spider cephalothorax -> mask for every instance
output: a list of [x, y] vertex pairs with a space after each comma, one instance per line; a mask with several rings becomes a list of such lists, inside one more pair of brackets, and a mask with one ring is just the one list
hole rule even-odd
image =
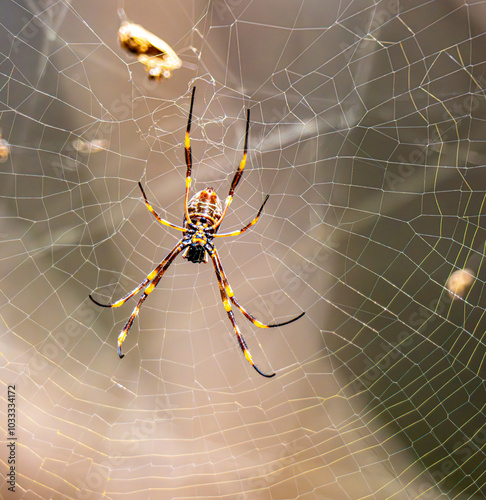
[[144, 291], [132, 313], [118, 337], [118, 344], [119, 356], [123, 358], [122, 345], [144, 301], [157, 285], [165, 272], [181, 251], [184, 258], [194, 263], [208, 262], [211, 258], [219, 285], [220, 293], [225, 309], [234, 329], [240, 346], [246, 358], [258, 373], [266, 377], [271, 377], [276, 374], [265, 374], [255, 365], [246, 343], [240, 331], [231, 307], [231, 303], [242, 312], [245, 317], [259, 328], [268, 328], [286, 325], [302, 317], [305, 313], [283, 323], [266, 324], [262, 323], [249, 313], [236, 299], [224, 271], [217, 251], [213, 243], [213, 238], [236, 236], [244, 232], [258, 221], [264, 206], [268, 199], [267, 195], [254, 219], [241, 229], [233, 232], [217, 234], [218, 229], [226, 214], [233, 197], [234, 191], [240, 179], [246, 163], [250, 112], [248, 109], [243, 157], [233, 178], [228, 195], [223, 206], [214, 189], [209, 187], [197, 193], [189, 200], [189, 194], [191, 183], [192, 158], [189, 138], [194, 100], [195, 87], [192, 94], [189, 116], [185, 140], [186, 174], [186, 188], [184, 202], [184, 218], [182, 227], [173, 224], [160, 217], [149, 203], [141, 183], [139, 185], [147, 208], [161, 224], [168, 226], [183, 232], [183, 237], [160, 264], [151, 271], [142, 283], [124, 297], [111, 304], [101, 304], [90, 295], [90, 299], [99, 306], [106, 307], [119, 307], [138, 292], [145, 287]]
[[182, 239], [182, 244], [186, 246], [182, 256], [184, 258], [191, 262], [195, 263], [208, 262], [208, 252], [211, 253], [213, 247], [212, 242], [214, 237], [209, 228], [198, 223], [197, 224], [189, 223], [186, 227], [186, 232]]

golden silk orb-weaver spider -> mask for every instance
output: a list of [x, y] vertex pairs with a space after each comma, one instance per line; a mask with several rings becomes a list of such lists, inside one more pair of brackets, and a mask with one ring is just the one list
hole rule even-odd
[[124, 355], [122, 353], [122, 345], [144, 301], [157, 285], [166, 271], [179, 253], [187, 260], [194, 263], [208, 262], [208, 257], [212, 261], [217, 279], [223, 304], [245, 357], [256, 371], [264, 377], [273, 377], [275, 373], [269, 374], [263, 373], [255, 364], [236, 321], [231, 304], [238, 308], [246, 318], [259, 328], [271, 328], [286, 325], [295, 321], [303, 316], [305, 312], [292, 319], [282, 323], [264, 324], [251, 315], [237, 300], [225, 274], [219, 255], [213, 243], [213, 239], [239, 235], [243, 233], [257, 222], [269, 195], [265, 199], [259, 209], [255, 218], [239, 230], [227, 233], [217, 233], [232, 200], [235, 189], [240, 180], [246, 163], [250, 114], [248, 109], [247, 117], [243, 157], [233, 178], [224, 206], [215, 191], [209, 187], [197, 193], [189, 200], [191, 181], [192, 158], [190, 142], [190, 133], [195, 91], [195, 86], [192, 93], [188, 122], [185, 138], [186, 182], [183, 226], [180, 227], [161, 218], [150, 205], [141, 183], [139, 185], [146, 207], [161, 224], [183, 232], [182, 238], [160, 264], [156, 266], [136, 288], [119, 300], [110, 304], [102, 304], [89, 295], [90, 299], [99, 306], [114, 308], [120, 306], [145, 287], [141, 297], [118, 337], [118, 352], [121, 359]]

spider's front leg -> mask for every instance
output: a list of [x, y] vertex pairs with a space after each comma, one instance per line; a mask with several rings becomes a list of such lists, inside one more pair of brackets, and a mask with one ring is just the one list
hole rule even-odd
[[132, 313], [128, 319], [118, 338], [118, 349], [119, 357], [123, 358], [122, 350], [122, 345], [144, 301], [157, 285], [160, 280], [177, 255], [187, 246], [181, 240], [169, 253], [163, 261], [145, 278], [143, 282], [132, 291], [121, 299], [111, 304], [104, 304], [97, 302], [90, 294], [89, 297], [96, 305], [103, 307], [118, 307], [122, 305], [146, 285], [147, 285], [142, 295]]
[[261, 375], [268, 378], [275, 376], [275, 373], [267, 374], [261, 371], [254, 362], [246, 342], [241, 333], [238, 326], [229, 300], [217, 262], [215, 258], [216, 251], [212, 245], [207, 245], [206, 248], [212, 260], [219, 286], [221, 297], [228, 316], [232, 324], [240, 346], [245, 356], [245, 357], [255, 370]]
[[215, 248], [214, 252], [213, 261], [214, 265], [218, 267], [225, 288], [226, 294], [230, 299], [233, 304], [241, 311], [244, 316], [256, 326], [260, 328], [271, 328], [283, 326], [291, 323], [299, 319], [306, 314], [303, 312], [299, 315], [287, 321], [279, 323], [272, 323], [268, 324], [260, 322], [241, 305], [234, 296], [234, 293], [228, 281], [224, 271], [222, 265], [219, 255]]
[[144, 291], [132, 313], [128, 319], [118, 338], [118, 353], [120, 358], [125, 357], [122, 353], [122, 345], [125, 340], [130, 329], [143, 303], [147, 297], [155, 288], [165, 272], [179, 253], [184, 249], [185, 245], [184, 246], [181, 240], [169, 253], [157, 268], [159, 270], [155, 277], [151, 281]]

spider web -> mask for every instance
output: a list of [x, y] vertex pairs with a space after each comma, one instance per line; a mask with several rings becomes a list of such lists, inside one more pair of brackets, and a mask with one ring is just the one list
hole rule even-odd
[[[1, 163], [1, 424], [8, 445], [8, 386], [15, 386], [14, 436], [15, 493], [10, 492], [12, 447], [0, 453], [2, 498], [69, 499], [478, 499], [486, 497], [485, 454], [484, 240], [484, 144], [486, 7], [482, 1], [314, 0], [256, 2], [249, 0], [177, 1], [3, 0], [0, 4], [0, 127], [10, 150]], [[271, 195], [258, 224], [239, 237], [215, 240], [225, 271], [239, 301], [262, 322], [285, 321], [305, 310], [305, 316], [289, 326], [261, 331], [236, 311], [237, 321], [261, 370], [277, 374], [272, 380], [259, 377], [242, 355], [223, 307], [212, 264], [196, 266], [178, 257], [146, 302], [125, 343], [125, 359], [117, 358], [116, 339], [136, 301], [116, 309], [101, 309], [87, 299], [90, 292], [102, 302], [116, 300], [137, 286], [176, 243], [181, 234], [157, 223], [142, 202], [137, 183], [141, 181], [154, 208], [171, 223], [182, 223], [185, 168], [183, 143], [192, 86], [197, 87], [191, 138], [193, 157], [193, 191], [212, 185], [223, 200], [242, 155], [246, 109], [252, 109], [248, 163], [222, 230], [237, 230], [253, 218], [267, 193]], [[144, 66], [118, 46], [119, 10], [170, 44], [185, 63], [168, 81], [149, 82]], [[446, 285], [452, 273], [471, 268], [473, 287], [450, 294]]]

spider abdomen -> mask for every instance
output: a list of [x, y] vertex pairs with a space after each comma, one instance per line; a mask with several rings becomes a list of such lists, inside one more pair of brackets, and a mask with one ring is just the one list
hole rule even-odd
[[[208, 222], [210, 227], [214, 225], [221, 219], [223, 212], [222, 203], [213, 188], [207, 188], [195, 194], [188, 203], [188, 212], [191, 218], [192, 223], [202, 222], [203, 223]], [[187, 220], [184, 219], [184, 225], [187, 226]]]

